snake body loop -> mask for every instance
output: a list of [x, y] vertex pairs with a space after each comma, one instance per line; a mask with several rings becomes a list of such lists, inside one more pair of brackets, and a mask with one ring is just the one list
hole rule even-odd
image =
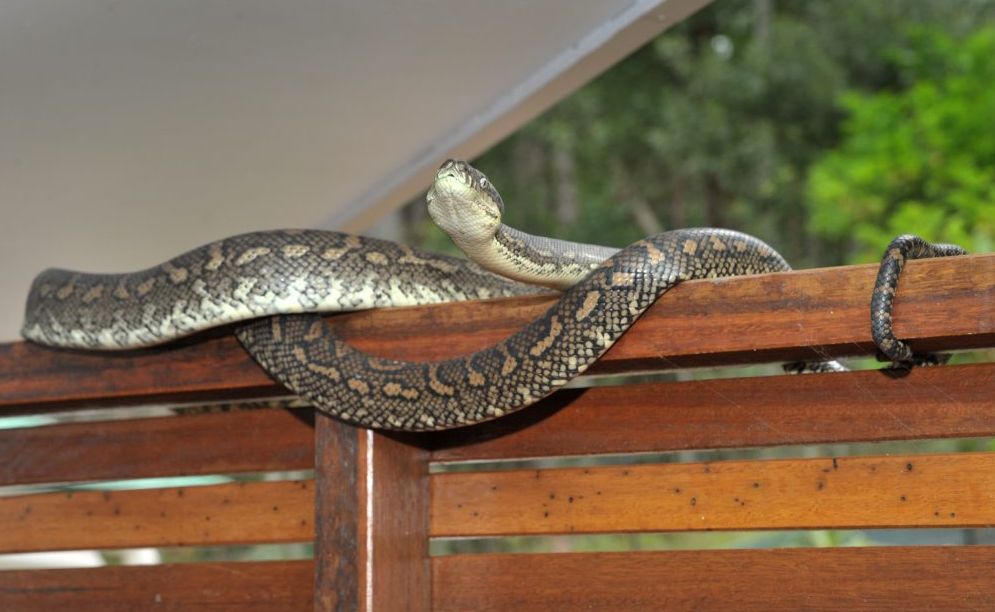
[[431, 363], [404, 362], [377, 358], [354, 349], [332, 335], [319, 317], [279, 317], [250, 323], [235, 332], [241, 342], [271, 375], [338, 418], [363, 426], [411, 431], [443, 429], [487, 421], [529, 405], [581, 374], [611, 346], [658, 297], [681, 281], [697, 278], [731, 276], [783, 271], [791, 269], [778, 253], [758, 239], [734, 231], [712, 229], [687, 229], [663, 233], [636, 243], [614, 255], [568, 291], [545, 314], [503, 342], [466, 357]]

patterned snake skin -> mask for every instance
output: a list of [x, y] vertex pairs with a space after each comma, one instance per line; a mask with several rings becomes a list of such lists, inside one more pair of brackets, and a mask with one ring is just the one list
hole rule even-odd
[[899, 277], [907, 260], [927, 258], [963, 255], [967, 253], [962, 247], [950, 244], [932, 244], [915, 235], [904, 235], [896, 238], [889, 244], [884, 254], [874, 288], [871, 304], [871, 328], [874, 341], [882, 355], [896, 364], [934, 364], [938, 361], [945, 361], [947, 356], [927, 355], [915, 355], [909, 346], [895, 337], [892, 327], [892, 314], [894, 298], [897, 291]]
[[[432, 363], [412, 363], [381, 359], [359, 352], [333, 337], [314, 313], [531, 294], [542, 289], [498, 277], [467, 261], [423, 252], [404, 245], [334, 232], [291, 230], [244, 234], [212, 243], [138, 273], [103, 275], [49, 269], [37, 277], [30, 291], [22, 334], [30, 340], [53, 346], [94, 349], [128, 349], [156, 345], [221, 324], [240, 323], [234, 334], [272, 377], [331, 415], [361, 426], [412, 431], [453, 428], [492, 419], [529, 405], [567, 383], [597, 360], [661, 294], [683, 280], [785, 271], [791, 268], [772, 248], [756, 238], [733, 231], [706, 228], [670, 231], [638, 242], [622, 250], [535, 237], [501, 225], [502, 202], [486, 177], [463, 162], [444, 163], [428, 198], [433, 217], [474, 260], [499, 273], [552, 287], [570, 287], [542, 317], [501, 343], [467, 357]], [[880, 347], [902, 346], [891, 333], [890, 308], [904, 258], [958, 254], [948, 245], [933, 246], [913, 237], [902, 237], [887, 252], [874, 294], [873, 328]], [[471, 214], [461, 205], [444, 211], [453, 188], [477, 209]], [[824, 370], [841, 369], [833, 361]]]
[[292, 390], [302, 394], [333, 415], [352, 423], [377, 428], [413, 431], [452, 428], [492, 419], [530, 405], [580, 374], [599, 358], [659, 296], [683, 280], [784, 271], [791, 269], [776, 251], [757, 239], [741, 233], [712, 229], [690, 229], [668, 232], [637, 242], [616, 254], [568, 291], [540, 318], [497, 345], [462, 358], [430, 363], [403, 362], [377, 358], [354, 349], [331, 335], [319, 317], [278, 317], [250, 323], [235, 332], [265, 369]]
[[35, 278], [28, 298], [22, 336], [38, 343], [60, 347], [109, 350], [142, 348], [163, 343], [212, 327], [275, 314], [350, 310], [464, 300], [537, 293], [537, 288], [502, 279], [465, 260], [421, 251], [396, 243], [335, 232], [311, 230], [287, 230], [243, 234], [200, 247], [157, 266], [134, 273], [97, 275], [50, 268]]

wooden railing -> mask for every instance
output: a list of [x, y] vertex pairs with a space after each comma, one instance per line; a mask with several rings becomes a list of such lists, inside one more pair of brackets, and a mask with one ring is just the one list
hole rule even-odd
[[[363, 609], [466, 610], [837, 608], [990, 608], [995, 600], [995, 546], [941, 546], [428, 555], [432, 538], [845, 528], [973, 528], [995, 526], [995, 452], [826, 455], [759, 460], [624, 461], [630, 453], [995, 435], [995, 363], [917, 369], [900, 378], [876, 371], [620, 385], [560, 391], [532, 408], [482, 426], [430, 435], [394, 435], [354, 429], [311, 411], [266, 409], [70, 423], [0, 430], [0, 487], [154, 477], [314, 470], [312, 478], [121, 491], [48, 491], [0, 497], [0, 552], [314, 542], [314, 560], [222, 562], [0, 572], [0, 610], [128, 610], [160, 607], [223, 610]], [[685, 284], [668, 293], [606, 356], [593, 372], [616, 373], [675, 367], [779, 361], [871, 353], [867, 309], [875, 267], [859, 266]], [[283, 394], [224, 331], [177, 346], [116, 356], [53, 351], [22, 343], [0, 345], [0, 416], [52, 413], [99, 405], [111, 412], [142, 404], [227, 400]], [[909, 263], [896, 304], [896, 332], [922, 351], [995, 347], [995, 255]], [[500, 339], [543, 311], [551, 297], [368, 312], [328, 318], [355, 346], [381, 355], [425, 360], [472, 351]], [[611, 462], [582, 461], [580, 467], [476, 468], [474, 462], [616, 454]]]

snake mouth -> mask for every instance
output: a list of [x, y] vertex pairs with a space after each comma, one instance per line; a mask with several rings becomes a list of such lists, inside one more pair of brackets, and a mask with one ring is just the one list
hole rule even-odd
[[460, 170], [458, 162], [452, 159], [450, 159], [444, 162], [437, 172], [436, 176], [436, 180], [446, 179], [447, 178], [454, 178], [463, 180], [464, 175]]

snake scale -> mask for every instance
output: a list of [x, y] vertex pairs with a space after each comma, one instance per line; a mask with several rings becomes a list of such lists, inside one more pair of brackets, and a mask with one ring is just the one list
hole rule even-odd
[[[470, 257], [491, 270], [518, 279], [567, 290], [545, 314], [503, 342], [468, 356], [439, 362], [417, 363], [380, 359], [358, 351], [333, 336], [314, 313], [530, 294], [542, 289], [494, 275], [471, 262], [424, 252], [404, 245], [335, 232], [311, 230], [256, 232], [217, 241], [140, 272], [101, 275], [50, 269], [37, 276], [29, 294], [22, 333], [27, 339], [52, 346], [89, 349], [128, 349], [156, 345], [215, 326], [236, 323], [236, 337], [270, 375], [329, 414], [355, 424], [377, 428], [414, 431], [453, 428], [492, 419], [527, 406], [581, 374], [611, 346], [658, 297], [683, 280], [785, 271], [791, 268], [778, 253], [757, 238], [734, 231], [708, 228], [674, 230], [647, 238], [621, 250], [531, 236], [501, 224], [502, 200], [483, 174], [463, 162], [448, 161], [440, 170], [428, 198], [431, 215]], [[950, 247], [903, 237], [892, 244], [884, 259], [875, 292], [871, 326], [883, 351], [905, 356], [891, 332], [890, 308], [905, 258], [958, 254]]]

